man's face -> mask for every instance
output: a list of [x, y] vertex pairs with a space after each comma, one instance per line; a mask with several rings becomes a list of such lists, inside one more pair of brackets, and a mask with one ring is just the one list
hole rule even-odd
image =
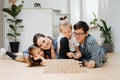
[[78, 29], [73, 32], [74, 35], [77, 41], [82, 44], [84, 43], [86, 36], [88, 36], [88, 32], [85, 33], [82, 28], [80, 29]]

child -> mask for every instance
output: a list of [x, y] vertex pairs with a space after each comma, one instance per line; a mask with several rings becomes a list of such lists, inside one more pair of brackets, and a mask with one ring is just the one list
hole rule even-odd
[[31, 66], [44, 65], [45, 65], [45, 62], [42, 62], [45, 60], [44, 55], [44, 54], [43, 50], [38, 47], [34, 46], [30, 46], [28, 49], [29, 55], [28, 59], [30, 68]]
[[[39, 63], [44, 65], [42, 61], [44, 60], [43, 56], [44, 58], [44, 54], [43, 50], [38, 47], [37, 47], [33, 45], [28, 48], [29, 55], [28, 53], [26, 54], [23, 53], [23, 55], [16, 55], [8, 51], [7, 51], [3, 48], [0, 49], [1, 53], [2, 54], [6, 54], [14, 60], [22, 62], [27, 62], [29, 67], [34, 66], [37, 64], [35, 63]], [[36, 55], [37, 54], [39, 55]], [[35, 56], [34, 57], [34, 55], [35, 55]], [[40, 59], [41, 59], [41, 60], [40, 61]]]
[[59, 36], [57, 40], [58, 43], [57, 47], [58, 47], [59, 58], [62, 59], [74, 59], [72, 58], [76, 59], [79, 59], [81, 56], [81, 54], [78, 48], [79, 44], [75, 39], [73, 35], [72, 34], [72, 26], [68, 20], [66, 20], [67, 17], [66, 16], [62, 18], [61, 16], [60, 20], [59, 29], [61, 34]]

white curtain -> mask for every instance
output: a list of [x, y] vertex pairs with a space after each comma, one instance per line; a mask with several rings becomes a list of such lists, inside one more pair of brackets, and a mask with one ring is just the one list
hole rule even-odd
[[[93, 14], [91, 13], [95, 13], [98, 18], [98, 0], [82, 0], [83, 2], [83, 13], [82, 17], [83, 15], [83, 20], [85, 20], [89, 25], [90, 23], [94, 18]], [[91, 27], [91, 26], [90, 25], [90, 27]]]
[[108, 5], [108, 0], [99, 0], [98, 3], [98, 15], [99, 19], [103, 19], [107, 21], [108, 20], [108, 16], [109, 15], [108, 11], [109, 13], [108, 8], [109, 8]]

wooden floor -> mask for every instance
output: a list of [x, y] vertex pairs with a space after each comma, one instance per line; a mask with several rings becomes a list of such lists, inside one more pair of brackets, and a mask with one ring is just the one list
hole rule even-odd
[[105, 63], [102, 67], [93, 69], [88, 69], [84, 67], [81, 67], [82, 71], [79, 73], [68, 73], [70, 74], [66, 73], [43, 73], [44, 71], [43, 67], [39, 66], [40, 67], [32, 67], [28, 68], [26, 63], [18, 62], [8, 59], [0, 59], [0, 80], [120, 80], [120, 54], [113, 53], [109, 53], [107, 54], [108, 58], [107, 63]]

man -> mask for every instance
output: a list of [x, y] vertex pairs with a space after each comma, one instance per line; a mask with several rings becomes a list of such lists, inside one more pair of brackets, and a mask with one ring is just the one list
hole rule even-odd
[[104, 48], [98, 44], [96, 40], [88, 33], [89, 29], [89, 27], [86, 22], [82, 21], [80, 21], [74, 25], [74, 32], [73, 32], [76, 39], [79, 43], [79, 45], [80, 43], [79, 48], [82, 54], [82, 57], [79, 59], [83, 61], [84, 66], [89, 67], [87, 68], [92, 68], [101, 66], [104, 61], [105, 63], [107, 59], [106, 58], [106, 54]]

